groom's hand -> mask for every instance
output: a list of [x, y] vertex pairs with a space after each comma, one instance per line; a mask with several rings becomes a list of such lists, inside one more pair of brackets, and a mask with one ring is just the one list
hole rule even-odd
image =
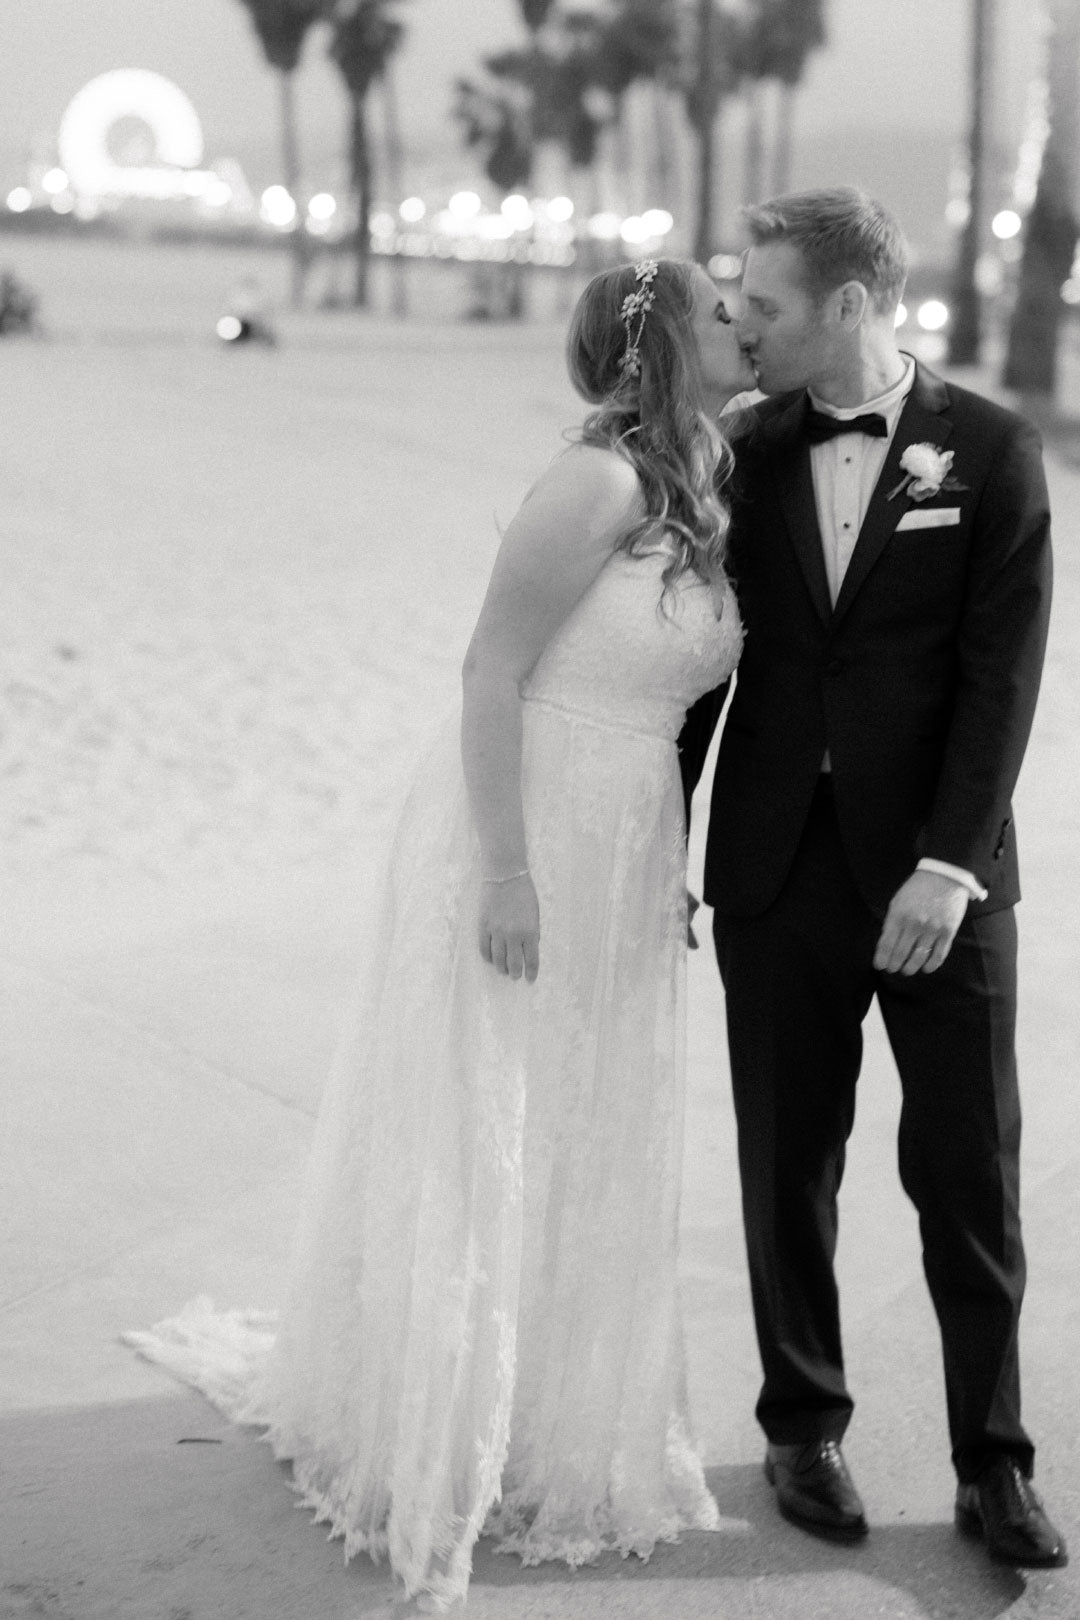
[[945, 961], [966, 911], [970, 896], [964, 886], [949, 877], [918, 869], [900, 888], [891, 901], [874, 957], [874, 967], [880, 971], [910, 975], [920, 972], [934, 972]]

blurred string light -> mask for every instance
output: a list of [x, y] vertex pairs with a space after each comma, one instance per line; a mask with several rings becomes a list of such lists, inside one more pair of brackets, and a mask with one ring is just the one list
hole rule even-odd
[[668, 211], [660, 209], [652, 209], [646, 211], [641, 217], [641, 222], [649, 237], [662, 237], [670, 233], [674, 225], [674, 218]]
[[991, 229], [994, 236], [1002, 241], [1009, 240], [1017, 236], [1022, 228], [1022, 220], [1020, 214], [1012, 209], [1004, 209], [995, 214], [991, 223]]
[[595, 214], [589, 219], [587, 228], [590, 235], [600, 241], [614, 241], [619, 238], [622, 224], [618, 215], [609, 211], [602, 211]]
[[721, 253], [713, 256], [709, 259], [707, 267], [709, 273], [714, 279], [722, 281], [733, 280], [740, 278], [742, 267], [742, 261], [739, 255]]
[[557, 196], [549, 201], [547, 205], [547, 215], [554, 223], [568, 223], [574, 215], [574, 205], [572, 200], [565, 196]]
[[278, 229], [288, 229], [296, 220], [298, 211], [296, 203], [286, 188], [281, 185], [272, 185], [263, 191], [260, 201], [260, 215], [264, 222]]
[[69, 186], [69, 180], [67, 172], [61, 167], [53, 167], [46, 171], [41, 180], [42, 189], [49, 195], [58, 195], [66, 191]]
[[232, 186], [222, 178], [215, 178], [206, 188], [202, 196], [202, 201], [210, 207], [215, 209], [227, 207], [234, 200], [234, 194]]
[[534, 211], [528, 199], [521, 194], [510, 194], [503, 199], [501, 206], [501, 213], [514, 230], [527, 230], [533, 225], [535, 218]]
[[1080, 305], [1080, 244], [1078, 244], [1074, 256], [1069, 277], [1062, 286], [1060, 295], [1063, 301], [1070, 306]]
[[901, 301], [897, 307], [894, 324], [896, 329], [903, 327], [908, 319], [909, 313], [906, 305]]
[[17, 186], [8, 193], [6, 199], [6, 206], [12, 213], [21, 213], [29, 210], [33, 202], [33, 195], [26, 186]]
[[338, 208], [336, 199], [329, 192], [318, 192], [309, 199], [307, 206], [307, 215], [305, 223], [308, 233], [314, 236], [326, 236], [330, 233]]
[[419, 223], [426, 215], [426, 205], [422, 199], [416, 196], [403, 199], [398, 211], [403, 221], [412, 224]]
[[942, 301], [935, 299], [923, 301], [917, 312], [917, 320], [920, 327], [926, 332], [939, 332], [947, 325], [950, 317], [948, 308]]
[[449, 199], [448, 210], [455, 219], [463, 221], [473, 219], [480, 213], [482, 206], [482, 201], [477, 193], [467, 190], [463, 190], [456, 193]]

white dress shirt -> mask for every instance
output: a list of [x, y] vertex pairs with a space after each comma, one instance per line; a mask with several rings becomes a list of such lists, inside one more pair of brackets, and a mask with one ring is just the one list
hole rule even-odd
[[[915, 360], [905, 355], [905, 369], [899, 380], [884, 393], [852, 407], [839, 408], [810, 394], [810, 401], [817, 410], [839, 420], [850, 420], [863, 414], [876, 413], [885, 418], [888, 432], [886, 437], [875, 437], [859, 432], [840, 435], [810, 446], [811, 469], [830, 597], [835, 606], [874, 488], [880, 478], [896, 426], [915, 378]], [[975, 899], [984, 899], [987, 892], [972, 873], [935, 859], [923, 858], [917, 868], [942, 874], [963, 885]], [[827, 752], [821, 767], [826, 772], [832, 768]]]

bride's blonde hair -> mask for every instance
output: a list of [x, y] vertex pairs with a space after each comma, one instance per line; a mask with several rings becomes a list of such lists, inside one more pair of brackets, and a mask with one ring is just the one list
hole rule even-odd
[[[631, 264], [598, 273], [586, 286], [573, 313], [567, 340], [567, 364], [574, 388], [597, 408], [588, 415], [579, 432], [579, 443], [614, 449], [630, 462], [639, 477], [647, 513], [620, 538], [617, 548], [636, 555], [666, 539], [674, 548], [673, 559], [663, 573], [665, 592], [688, 568], [708, 583], [722, 576], [730, 514], [718, 494], [731, 472], [731, 449], [708, 414], [692, 320], [694, 301], [693, 262], [662, 258], [646, 283]], [[642, 321], [623, 318], [624, 301], [647, 285], [654, 296]], [[635, 338], [637, 368], [626, 366], [627, 349]]]

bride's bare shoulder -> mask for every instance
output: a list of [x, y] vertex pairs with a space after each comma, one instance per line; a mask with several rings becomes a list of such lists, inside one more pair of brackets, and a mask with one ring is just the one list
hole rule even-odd
[[526, 498], [529, 503], [537, 501], [546, 507], [586, 509], [613, 522], [632, 515], [641, 504], [641, 488], [637, 473], [630, 461], [616, 450], [600, 445], [572, 443], [559, 452], [536, 481]]

